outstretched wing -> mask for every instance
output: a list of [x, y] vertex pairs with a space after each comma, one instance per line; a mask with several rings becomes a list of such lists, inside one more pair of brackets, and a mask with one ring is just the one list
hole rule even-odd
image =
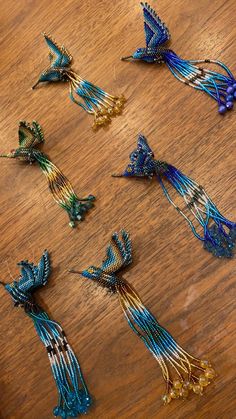
[[43, 142], [44, 142], [44, 138], [42, 130], [40, 125], [35, 121], [32, 122], [32, 124], [28, 123], [25, 121], [20, 121], [19, 126], [19, 144], [20, 148], [27, 148], [32, 147]]
[[39, 262], [38, 266], [36, 266], [32, 263], [31, 263], [26, 260], [19, 262], [18, 265], [21, 266], [21, 277], [17, 284], [17, 288], [23, 292], [31, 293], [33, 290], [35, 288], [46, 284], [48, 277], [50, 273], [50, 264], [49, 255], [47, 251], [45, 251], [42, 256]]
[[170, 34], [168, 29], [164, 23], [161, 20], [153, 9], [146, 3], [141, 3], [142, 8], [143, 6], [144, 21], [144, 25], [146, 40], [146, 46], [149, 48], [156, 48], [170, 39]]
[[154, 172], [154, 155], [152, 151], [147, 142], [146, 138], [140, 134], [138, 138], [137, 147], [130, 155], [130, 164], [125, 168], [124, 176], [140, 176], [138, 177], [147, 176], [152, 176]]
[[51, 63], [51, 67], [67, 67], [71, 64], [72, 60], [72, 56], [64, 46], [60, 46], [48, 35], [44, 33], [43, 34], [43, 35], [48, 46], [50, 51], [49, 56], [50, 61]]
[[20, 148], [27, 148], [32, 147], [32, 146], [34, 142], [34, 132], [30, 125], [25, 121], [20, 121], [19, 126], [19, 144]]
[[106, 258], [103, 262], [101, 268], [105, 273], [110, 274], [115, 273], [123, 267], [129, 265], [132, 261], [132, 250], [131, 241], [128, 234], [125, 230], [122, 230], [120, 234], [120, 239], [118, 233], [113, 234], [110, 242], [106, 252]]
[[47, 250], [45, 250], [40, 260], [36, 269], [38, 270], [34, 272], [37, 273], [37, 286], [45, 285], [50, 274], [50, 261], [49, 254]]

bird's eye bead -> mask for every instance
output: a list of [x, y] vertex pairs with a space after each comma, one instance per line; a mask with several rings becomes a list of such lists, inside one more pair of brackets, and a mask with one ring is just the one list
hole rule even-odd
[[87, 272], [92, 274], [93, 272], [94, 274], [94, 269], [93, 268], [89, 268], [88, 267]]

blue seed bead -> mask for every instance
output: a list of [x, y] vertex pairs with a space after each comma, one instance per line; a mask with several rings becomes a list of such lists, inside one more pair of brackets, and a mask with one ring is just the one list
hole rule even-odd
[[225, 113], [227, 109], [225, 105], [220, 105], [218, 111], [220, 114], [224, 114]]
[[226, 91], [228, 95], [229, 95], [233, 94], [235, 89], [234, 88], [233, 86], [229, 86]]
[[236, 90], [236, 82], [233, 84], [233, 88]]
[[235, 101], [236, 99], [236, 91], [235, 91], [233, 96], [234, 98]]
[[234, 100], [234, 96], [232, 95], [228, 95], [226, 98], [226, 102], [232, 102]]
[[230, 110], [233, 108], [234, 104], [232, 101], [228, 101], [230, 102], [226, 102], [226, 107], [229, 111]]
[[53, 409], [53, 413], [55, 417], [59, 416], [61, 412], [61, 408], [58, 406], [57, 406]]

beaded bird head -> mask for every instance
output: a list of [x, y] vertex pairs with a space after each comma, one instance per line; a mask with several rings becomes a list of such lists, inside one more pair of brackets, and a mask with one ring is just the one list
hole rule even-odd
[[15, 158], [19, 159], [19, 160], [28, 162], [31, 164], [37, 162], [48, 181], [49, 188], [55, 201], [67, 212], [70, 220], [69, 224], [71, 227], [75, 227], [77, 223], [83, 221], [88, 210], [94, 206], [93, 201], [94, 203], [95, 198], [92, 194], [84, 198], [79, 198], [76, 194], [70, 182], [59, 169], [59, 168], [52, 163], [47, 156], [37, 148], [40, 144], [44, 142], [44, 136], [40, 125], [34, 120], [31, 125], [25, 121], [20, 121], [19, 126], [19, 147], [7, 154], [1, 154], [0, 157]]
[[27, 260], [23, 260], [17, 264], [21, 269], [21, 272], [19, 278], [10, 284], [6, 284], [5, 288], [9, 293], [14, 301], [15, 305], [23, 305], [26, 309], [29, 304], [32, 305], [32, 294], [35, 289], [42, 286], [46, 285], [48, 278], [50, 274], [50, 264], [49, 255], [46, 249], [45, 250], [37, 266]]
[[164, 45], [170, 40], [170, 34], [168, 29], [165, 24], [161, 20], [154, 10], [146, 3], [140, 3], [143, 9], [144, 21], [144, 27], [146, 42], [146, 48], [138, 48], [131, 56], [123, 57], [122, 56], [122, 60], [134, 59], [135, 60], [141, 60], [150, 63], [162, 63], [163, 61], [162, 51], [166, 49]]
[[[71, 55], [65, 47], [57, 44], [52, 38], [52, 37], [44, 33], [43, 35], [50, 51], [49, 55], [50, 65], [47, 69], [42, 72], [33, 88], [34, 89], [39, 83], [46, 82], [58, 82], [60, 81], [69, 83], [69, 91], [70, 99], [90, 114], [94, 115], [94, 123], [93, 128], [97, 128], [103, 125], [105, 125], [111, 122], [111, 118], [120, 114], [124, 106], [125, 101], [126, 101], [123, 95], [115, 96], [109, 94], [100, 88], [88, 81], [82, 78], [71, 69], [72, 60], [73, 60]], [[80, 96], [83, 102], [79, 102], [74, 95]]]

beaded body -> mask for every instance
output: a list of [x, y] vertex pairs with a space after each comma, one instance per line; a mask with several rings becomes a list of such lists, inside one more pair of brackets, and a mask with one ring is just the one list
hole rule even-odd
[[[111, 122], [111, 118], [121, 113], [124, 106], [125, 100], [124, 95], [116, 96], [110, 95], [102, 89], [96, 86], [95, 85], [79, 76], [71, 67], [73, 59], [71, 55], [64, 46], [59, 46], [48, 34], [43, 34], [50, 51], [49, 55], [50, 63], [50, 67], [43, 71], [37, 82], [33, 87], [34, 88], [41, 82], [69, 82], [69, 95], [71, 100], [82, 108], [88, 113], [94, 115], [94, 123], [93, 128], [97, 128], [100, 126], [105, 125]], [[83, 102], [79, 102], [74, 95], [81, 98]]]
[[[136, 177], [156, 177], [160, 184], [167, 199], [184, 218], [190, 226], [192, 231], [197, 238], [203, 242], [204, 248], [217, 257], [232, 257], [236, 242], [236, 223], [227, 219], [221, 214], [212, 200], [207, 194], [203, 187], [176, 168], [166, 162], [154, 159], [154, 154], [143, 135], [139, 135], [137, 148], [130, 154], [130, 162], [122, 175], [115, 175], [113, 176]], [[168, 186], [172, 186], [177, 193], [184, 199], [181, 207], [174, 202], [168, 189]]]
[[74, 228], [77, 223], [83, 220], [88, 210], [93, 207], [94, 196], [90, 195], [85, 198], [79, 198], [76, 194], [70, 182], [59, 169], [59, 168], [52, 163], [46, 154], [45, 154], [36, 147], [45, 141], [40, 125], [34, 120], [31, 125], [24, 121], [21, 121], [19, 125], [19, 148], [13, 150], [9, 153], [0, 155], [0, 157], [16, 158], [22, 161], [28, 162], [31, 164], [35, 162], [38, 164], [48, 181], [49, 187], [54, 199], [68, 214], [70, 221], [69, 225]]
[[143, 342], [159, 364], [166, 384], [166, 391], [163, 397], [163, 403], [169, 403], [172, 399], [179, 398], [186, 398], [191, 390], [195, 393], [202, 394], [203, 390], [210, 382], [214, 378], [215, 372], [210, 366], [209, 361], [202, 361], [194, 357], [181, 348], [167, 330], [160, 325], [156, 319], [143, 303], [136, 291], [125, 279], [120, 276], [120, 270], [132, 263], [132, 246], [127, 232], [123, 230], [119, 233], [114, 233], [107, 249], [106, 257], [101, 266], [97, 267], [91, 266], [87, 269], [81, 272], [83, 276], [97, 283], [118, 296], [121, 307], [130, 327]]
[[[143, 9], [144, 19], [144, 26], [146, 41], [146, 48], [139, 48], [130, 56], [121, 58], [124, 60], [128, 59], [141, 60], [149, 63], [166, 64], [173, 75], [180, 81], [192, 87], [197, 90], [205, 92], [218, 103], [218, 110], [220, 114], [224, 114], [227, 110], [231, 110], [234, 105], [234, 100], [236, 100], [236, 82], [235, 78], [227, 66], [223, 63], [217, 60], [211, 60], [207, 59], [201, 60], [186, 60], [181, 58], [173, 51], [164, 45], [170, 40], [170, 34], [168, 29], [153, 9], [146, 3], [140, 3]], [[204, 68], [198, 65], [203, 63], [212, 64], [219, 67], [222, 72], [221, 73]]]
[[37, 334], [44, 345], [47, 351], [51, 368], [58, 392], [58, 404], [53, 411], [54, 416], [66, 419], [72, 417], [76, 417], [82, 413], [86, 413], [91, 403], [91, 398], [84, 380], [79, 363], [67, 339], [64, 331], [59, 324], [49, 318], [47, 314], [35, 301], [33, 294], [40, 286], [46, 285], [50, 272], [50, 262], [48, 252], [45, 250], [37, 266], [25, 259], [17, 264], [21, 267], [21, 276], [10, 284], [4, 286], [11, 296], [15, 305], [23, 307], [27, 315], [33, 321]]

